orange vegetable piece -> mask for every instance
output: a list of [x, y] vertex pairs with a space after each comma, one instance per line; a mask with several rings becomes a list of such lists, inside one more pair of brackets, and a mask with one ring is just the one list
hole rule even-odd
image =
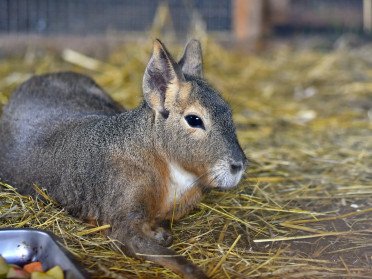
[[36, 261], [38, 262], [33, 262], [25, 265], [23, 268], [26, 272], [30, 273], [38, 271], [36, 272], [43, 272], [43, 270], [41, 262]]

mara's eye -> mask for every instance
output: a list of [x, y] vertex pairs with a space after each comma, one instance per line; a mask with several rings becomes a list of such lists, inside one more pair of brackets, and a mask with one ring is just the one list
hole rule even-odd
[[189, 125], [190, 126], [194, 128], [198, 128], [205, 129], [205, 128], [204, 124], [202, 120], [199, 116], [193, 115], [188, 115], [184, 117], [186, 118], [185, 119]]

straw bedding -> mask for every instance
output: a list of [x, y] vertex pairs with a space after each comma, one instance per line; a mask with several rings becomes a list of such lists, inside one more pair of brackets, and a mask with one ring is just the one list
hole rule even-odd
[[[372, 107], [372, 46], [349, 49], [315, 50], [297, 50], [286, 46], [259, 54], [248, 54], [224, 49], [210, 41], [204, 43], [206, 77], [224, 96], [232, 107], [240, 141], [251, 163], [245, 177], [238, 188], [227, 192], [212, 191], [193, 213], [172, 225], [174, 240], [173, 248], [203, 268], [213, 278], [370, 278], [372, 271]], [[43, 192], [42, 185], [38, 186], [39, 197], [20, 196], [10, 185], [0, 184], [0, 227], [30, 227], [50, 230], [61, 238], [61, 242], [95, 278], [178, 278], [175, 274], [151, 263], [135, 260], [122, 254], [114, 240], [105, 237], [106, 224], [91, 226], [71, 217]], [[142, 75], [151, 51], [151, 42], [146, 45], [126, 44], [103, 59], [98, 60], [68, 49], [61, 52], [29, 50], [23, 56], [3, 58], [0, 62], [0, 105], [4, 105], [13, 89], [31, 75], [53, 71], [72, 70], [90, 75], [118, 101], [130, 108], [139, 103]]]

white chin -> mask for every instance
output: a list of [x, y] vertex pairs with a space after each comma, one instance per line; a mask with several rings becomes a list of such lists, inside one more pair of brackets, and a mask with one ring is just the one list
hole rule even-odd
[[237, 186], [241, 179], [243, 174], [243, 170], [235, 174], [232, 174], [228, 168], [220, 165], [215, 167], [213, 172], [214, 174], [213, 181], [211, 186], [216, 187], [223, 189], [228, 189]]
[[228, 189], [237, 186], [242, 176], [242, 173], [238, 173], [240, 174], [233, 175], [229, 174], [225, 176], [221, 176], [221, 178], [219, 178], [217, 182], [218, 182], [217, 187], [221, 188], [222, 189]]

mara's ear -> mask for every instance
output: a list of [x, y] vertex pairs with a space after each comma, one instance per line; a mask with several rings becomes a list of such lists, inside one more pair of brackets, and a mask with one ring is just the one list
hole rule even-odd
[[188, 43], [185, 48], [185, 49], [184, 53], [178, 64], [182, 68], [182, 72], [188, 75], [199, 77], [203, 77], [202, 60], [202, 51], [200, 42], [197, 40], [193, 39], [188, 42]]
[[168, 90], [175, 93], [178, 92], [181, 82], [185, 81], [184, 77], [180, 68], [177, 63], [175, 63], [173, 59], [160, 40], [156, 39], [154, 43], [153, 52], [152, 56], [146, 68], [143, 79], [143, 91], [144, 97], [149, 106], [166, 117], [169, 113], [164, 106], [167, 90], [171, 85], [174, 90]]

